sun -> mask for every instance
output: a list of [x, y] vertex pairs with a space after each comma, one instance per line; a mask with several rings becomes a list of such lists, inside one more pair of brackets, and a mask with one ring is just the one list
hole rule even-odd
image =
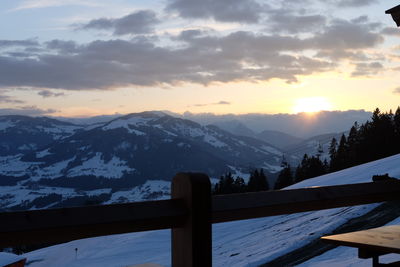
[[329, 100], [324, 97], [309, 97], [305, 98], [301, 98], [297, 99], [294, 106], [293, 107], [293, 113], [315, 113], [321, 111], [327, 111], [332, 110], [332, 105], [329, 101]]

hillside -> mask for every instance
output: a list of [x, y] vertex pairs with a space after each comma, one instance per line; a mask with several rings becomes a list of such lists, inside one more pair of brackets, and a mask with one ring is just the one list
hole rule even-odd
[[32, 117], [24, 116], [11, 115], [7, 116], [0, 116], [0, 156], [14, 155], [29, 152], [50, 144], [55, 141], [72, 135], [82, 128], [82, 126], [49, 118], [43, 117]]
[[[203, 126], [192, 121], [173, 117], [161, 112], [142, 112], [119, 117], [106, 122], [85, 126], [80, 126], [47, 118], [13, 117], [0, 117], [0, 136], [4, 147], [30, 147], [25, 150], [2, 150], [0, 157], [0, 209], [7, 210], [73, 206], [91, 203], [109, 203], [144, 200], [167, 197], [169, 193], [169, 181], [177, 172], [188, 171], [197, 171], [206, 173], [211, 177], [217, 178], [227, 172], [245, 173], [254, 168], [263, 168], [268, 173], [279, 172], [282, 152], [268, 143], [253, 138], [236, 136], [213, 126]], [[20, 134], [21, 138], [11, 138]]]
[[[374, 209], [378, 204], [367, 205], [302, 213], [226, 223], [217, 224], [213, 225], [213, 266], [255, 266], [263, 264], [304, 246], [323, 235], [328, 234], [351, 219], [364, 215]], [[81, 266], [123, 266], [148, 262], [153, 262], [169, 267], [170, 261], [170, 231], [165, 230], [100, 237], [74, 241], [34, 251], [26, 254], [31, 267], [50, 266], [68, 267]], [[386, 173], [394, 177], [400, 177], [400, 154], [394, 156], [304, 181], [291, 186], [290, 188], [358, 183], [371, 181], [372, 175]], [[78, 256], [75, 258], [75, 248], [78, 248]]]
[[[315, 136], [299, 142], [295, 144], [289, 145], [283, 148], [284, 153], [291, 156], [291, 160], [297, 165], [301, 160], [305, 154], [312, 156], [319, 154], [322, 160], [326, 159], [330, 161], [329, 151], [329, 147], [333, 138], [339, 141], [342, 134], [348, 135], [348, 132], [344, 132], [342, 133], [331, 133]], [[322, 154], [317, 150], [322, 149]]]

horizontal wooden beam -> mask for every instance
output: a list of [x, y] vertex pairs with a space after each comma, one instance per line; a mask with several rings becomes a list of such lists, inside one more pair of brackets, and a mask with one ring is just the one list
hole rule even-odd
[[[182, 198], [166, 200], [97, 206], [42, 210], [0, 213], [0, 247], [58, 242], [63, 242], [78, 239], [98, 236], [142, 231], [175, 228], [183, 226], [190, 215], [188, 208]], [[301, 212], [365, 204], [400, 199], [400, 181], [384, 181], [379, 182], [297, 189], [216, 196], [212, 197], [212, 208], [211, 219], [212, 223], [216, 223]]]
[[213, 197], [212, 207], [213, 211], [212, 216], [212, 222], [216, 223], [270, 216], [310, 211], [350, 206], [380, 202], [400, 199], [400, 181], [386, 181], [366, 183], [320, 187], [286, 190], [228, 195], [217, 196]]
[[181, 226], [189, 213], [182, 199], [172, 199], [166, 200], [96, 206], [92, 206], [69, 208], [0, 213], [0, 247], [15, 246], [15, 245], [42, 244], [56, 242], [62, 242], [79, 239], [98, 236], [150, 230], [167, 229]]

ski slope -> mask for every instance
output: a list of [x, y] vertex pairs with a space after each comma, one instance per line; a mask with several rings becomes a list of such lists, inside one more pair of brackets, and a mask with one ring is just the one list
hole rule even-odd
[[[352, 218], [360, 216], [368, 212], [379, 204], [365, 205], [310, 212], [217, 224], [213, 225], [213, 266], [256, 266], [276, 258], [305, 245], [309, 242], [326, 234]], [[150, 262], [160, 264], [164, 266], [170, 266], [170, 230], [163, 230], [101, 237], [78, 240], [34, 251], [23, 255], [28, 258], [29, 267], [51, 266], [64, 267], [86, 266], [101, 267], [118, 267]], [[400, 154], [394, 156], [304, 181], [295, 185], [290, 186], [291, 189], [306, 187], [370, 182], [373, 175], [387, 173], [393, 177], [400, 177]], [[304, 266], [352, 266], [340, 261], [337, 265], [335, 261], [346, 260], [342, 256], [338, 259], [338, 252], [332, 252], [331, 261], [327, 261], [326, 254], [322, 255], [317, 263], [310, 261], [309, 265]], [[352, 261], [357, 257], [350, 252], [345, 255]], [[77, 247], [78, 253], [74, 254]]]

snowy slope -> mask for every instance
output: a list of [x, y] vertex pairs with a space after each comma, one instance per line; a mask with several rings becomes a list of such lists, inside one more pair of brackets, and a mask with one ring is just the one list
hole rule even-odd
[[18, 210], [53, 208], [51, 207], [62, 207], [70, 205], [71, 201], [76, 206], [85, 205], [85, 201], [92, 200], [101, 200], [104, 204], [121, 203], [134, 202], [161, 199], [165, 199], [170, 197], [170, 182], [158, 180], [150, 180], [141, 185], [124, 190], [114, 191], [110, 188], [99, 189], [95, 190], [77, 190], [72, 188], [37, 186], [23, 186], [19, 185], [11, 186], [0, 186], [0, 207], [5, 210], [13, 210], [16, 206]]
[[[266, 143], [255, 139], [238, 137], [223, 131], [214, 126], [202, 126], [192, 121], [175, 118], [160, 112], [143, 112], [120, 117], [100, 125], [83, 129], [75, 134], [54, 142], [47, 146], [35, 149], [35, 143], [28, 153], [13, 155], [0, 155], [0, 175], [11, 176], [29, 176], [31, 181], [89, 175], [108, 178], [117, 178], [132, 177], [137, 180], [160, 179], [168, 180], [177, 172], [185, 170], [193, 170], [206, 172], [210, 175], [219, 176], [230, 170], [229, 165], [237, 168], [262, 167], [267, 171], [276, 172], [281, 169], [280, 164], [282, 152]], [[3, 129], [11, 125], [8, 120], [6, 124], [2, 124]], [[26, 147], [32, 145], [28, 143]]]
[[[305, 245], [312, 240], [328, 233], [352, 218], [361, 216], [377, 206], [377, 204], [370, 204], [361, 206], [349, 207], [279, 216], [218, 224], [213, 225], [213, 266], [257, 266]], [[164, 230], [102, 237], [79, 240], [31, 252], [24, 255], [31, 262], [30, 267], [49, 266], [68, 267], [79, 266], [93, 266], [100, 267], [125, 266], [148, 262], [153, 262], [166, 266], [170, 266], [170, 231]], [[387, 173], [394, 177], [400, 177], [400, 154], [391, 157], [301, 182], [289, 188], [294, 188], [355, 183], [371, 181], [372, 175]], [[76, 258], [74, 248], [78, 248], [78, 255]]]
[[[165, 190], [159, 190], [152, 186], [153, 192], [148, 191], [138, 192], [147, 181], [169, 181], [176, 173], [184, 171], [195, 171], [207, 173], [210, 177], [218, 177], [230, 171], [236, 174], [245, 173], [254, 168], [264, 168], [267, 174], [278, 172], [281, 168], [280, 164], [282, 152], [265, 142], [253, 138], [236, 136], [222, 130], [215, 126], [203, 126], [192, 121], [173, 117], [161, 112], [141, 112], [118, 117], [105, 122], [84, 126], [80, 126], [48, 118], [33, 118], [25, 116], [0, 116], [0, 187], [0, 210], [55, 206], [62, 203], [54, 203], [57, 198], [65, 204], [72, 202], [75, 206], [84, 204], [86, 198], [93, 190], [104, 189], [113, 193], [101, 193], [101, 199], [109, 203], [117, 199], [132, 201], [137, 200], [152, 199], [156, 196], [166, 197]], [[53, 193], [53, 188], [67, 189]], [[77, 193], [65, 194], [69, 190], [80, 191]], [[45, 192], [52, 192], [53, 196], [47, 197]], [[38, 197], [39, 206], [33, 203]], [[68, 197], [76, 199], [68, 201]], [[21, 195], [27, 197], [22, 200]], [[119, 195], [114, 193], [121, 191]]]
[[72, 124], [44, 117], [40, 117], [16, 116], [10, 115], [8, 116], [0, 116], [0, 156], [6, 156], [29, 152], [49, 144], [56, 140], [59, 140], [69, 136], [81, 130], [82, 126]]
[[[371, 266], [372, 259], [358, 259], [358, 250], [355, 248], [341, 246], [331, 250], [319, 256], [313, 258], [299, 265], [299, 267], [319, 267], [323, 266], [330, 267], [340, 267], [344, 266], [351, 267], [358, 267]], [[396, 254], [391, 254], [380, 257], [380, 263], [390, 263], [400, 261], [400, 255]], [[400, 225], [400, 218], [397, 219], [387, 224], [388, 225]]]
[[[339, 142], [340, 138], [343, 133], [329, 133], [331, 134], [326, 134], [315, 136], [303, 141], [293, 145], [290, 145], [284, 148], [284, 152], [291, 156], [288, 160], [295, 165], [299, 164], [305, 153], [309, 156], [315, 156], [319, 154], [319, 157], [322, 161], [326, 159], [326, 160], [330, 161], [329, 150], [330, 145], [333, 137]], [[321, 148], [322, 152], [318, 152]], [[348, 134], [344, 132], [346, 135]]]

